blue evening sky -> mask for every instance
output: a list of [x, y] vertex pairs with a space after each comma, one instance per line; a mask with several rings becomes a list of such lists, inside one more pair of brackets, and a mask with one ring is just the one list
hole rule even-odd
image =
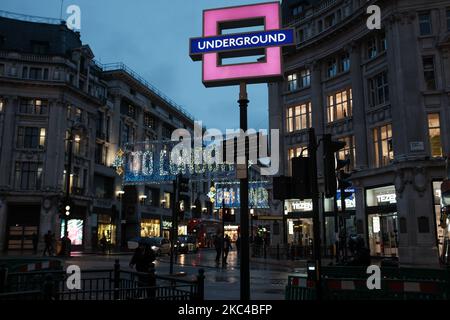
[[[222, 130], [239, 127], [238, 87], [205, 88], [201, 82], [201, 62], [193, 62], [188, 55], [188, 38], [202, 36], [202, 9], [222, 7], [261, 2], [267, 2], [267, 0], [138, 0], [64, 0], [63, 18], [67, 18], [66, 9], [71, 3], [81, 7], [81, 36], [83, 43], [90, 45], [98, 61], [102, 63], [123, 62], [153, 84], [198, 119], [203, 120], [207, 128], [218, 128]], [[60, 17], [61, 0], [1, 0], [0, 9], [24, 14], [56, 18]], [[249, 108], [249, 127], [257, 129], [268, 127], [268, 107], [267, 84], [250, 85], [248, 89], [250, 103]]]

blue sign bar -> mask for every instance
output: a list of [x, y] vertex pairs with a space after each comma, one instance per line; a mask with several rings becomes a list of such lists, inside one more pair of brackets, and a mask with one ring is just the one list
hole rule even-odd
[[254, 32], [224, 35], [202, 38], [196, 38], [190, 39], [190, 56], [196, 56], [209, 53], [228, 51], [238, 51], [248, 49], [267, 48], [265, 47], [284, 46], [295, 44], [294, 33], [294, 29], [282, 29], [280, 30], [275, 30]]

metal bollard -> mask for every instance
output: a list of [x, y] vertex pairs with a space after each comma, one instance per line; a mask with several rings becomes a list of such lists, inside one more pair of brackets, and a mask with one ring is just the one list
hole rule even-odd
[[113, 279], [114, 291], [114, 300], [119, 300], [120, 296], [120, 291], [119, 293], [120, 285], [120, 264], [118, 259], [115, 260], [114, 269]]
[[197, 295], [196, 299], [199, 301], [203, 301], [204, 299], [204, 282], [205, 278], [204, 273], [204, 269], [199, 269], [199, 272], [197, 276]]

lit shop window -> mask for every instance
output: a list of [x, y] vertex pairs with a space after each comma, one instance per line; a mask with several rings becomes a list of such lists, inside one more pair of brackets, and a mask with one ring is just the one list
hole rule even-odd
[[331, 122], [342, 119], [352, 116], [352, 89], [348, 89], [328, 96], [327, 100], [328, 122]]
[[380, 167], [389, 165], [394, 159], [394, 154], [392, 140], [392, 128], [390, 124], [373, 129], [374, 153], [374, 167]]
[[288, 108], [287, 115], [287, 132], [292, 132], [300, 130], [307, 129], [311, 127], [311, 103], [310, 102], [301, 105]]
[[441, 142], [440, 121], [440, 117], [439, 113], [430, 113], [432, 114], [428, 114], [428, 120], [429, 136], [431, 152], [432, 157], [442, 157], [442, 146]]

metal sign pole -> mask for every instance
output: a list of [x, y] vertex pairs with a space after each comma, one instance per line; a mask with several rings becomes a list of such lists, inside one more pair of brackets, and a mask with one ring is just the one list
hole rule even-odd
[[[248, 182], [248, 151], [247, 144], [248, 142], [246, 134], [245, 136], [245, 177], [240, 178], [240, 199], [241, 203], [240, 214], [241, 240], [241, 248], [240, 255], [241, 253], [240, 266], [240, 299], [244, 301], [250, 301], [250, 264], [249, 235], [249, 219], [248, 196], [249, 183]], [[238, 100], [240, 111], [240, 128], [245, 134], [248, 128], [247, 115], [247, 110], [249, 101], [247, 97], [246, 82], [241, 82], [240, 87], [239, 100]]]

